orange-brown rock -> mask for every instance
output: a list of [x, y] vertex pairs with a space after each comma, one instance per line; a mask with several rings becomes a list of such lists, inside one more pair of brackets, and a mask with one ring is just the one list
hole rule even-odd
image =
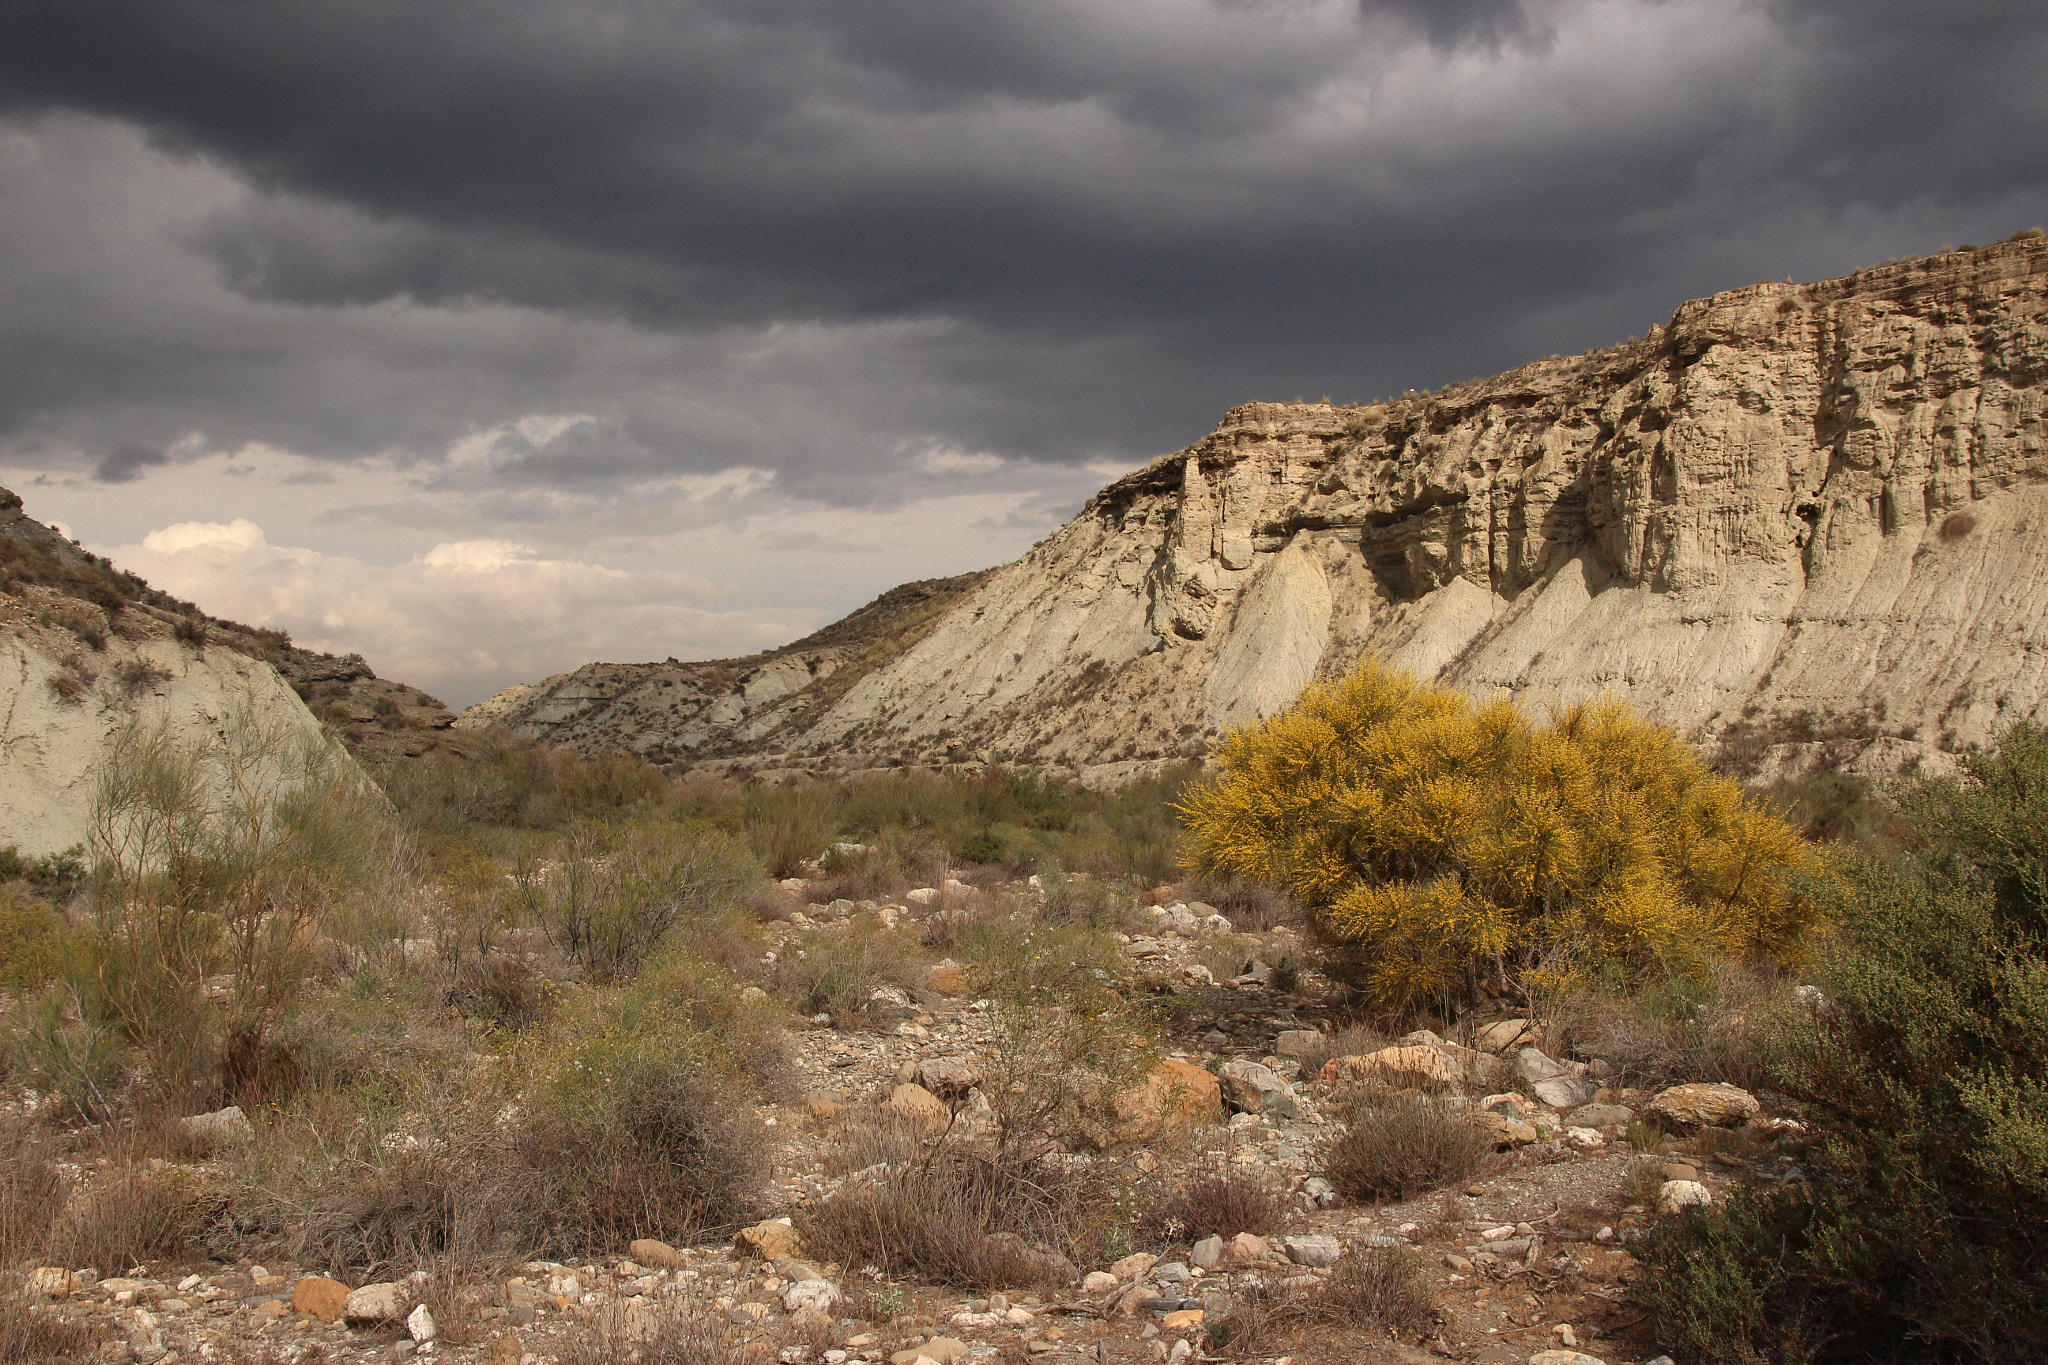
[[342, 1282], [326, 1277], [312, 1276], [300, 1279], [294, 1287], [291, 1300], [292, 1310], [324, 1322], [341, 1321], [350, 1289]]
[[1138, 1084], [1116, 1096], [1112, 1102], [1119, 1142], [1147, 1142], [1172, 1129], [1210, 1125], [1223, 1121], [1220, 1081], [1216, 1074], [1196, 1065], [1172, 1059], [1161, 1059]]

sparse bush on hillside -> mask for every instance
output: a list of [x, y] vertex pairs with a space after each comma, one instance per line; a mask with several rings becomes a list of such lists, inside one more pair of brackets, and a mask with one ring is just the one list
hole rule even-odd
[[830, 1014], [835, 1027], [846, 1029], [873, 1027], [902, 1018], [884, 1019], [885, 1011], [878, 1011], [873, 993], [887, 986], [906, 991], [923, 987], [924, 964], [914, 939], [892, 931], [871, 926], [810, 935], [802, 947], [793, 947], [781, 954], [775, 966], [775, 986], [796, 1012], [803, 1015]]
[[1192, 834], [1191, 866], [1205, 873], [1267, 880], [1319, 908], [1333, 969], [1388, 1007], [1555, 989], [1596, 967], [1635, 979], [1732, 954], [1795, 959], [1814, 909], [1795, 881], [1818, 863], [1799, 836], [1725, 778], [1716, 777], [1672, 735], [1609, 703], [1569, 708], [1538, 727], [1507, 702], [1476, 707], [1461, 695], [1371, 664], [1340, 683], [1308, 690], [1292, 710], [1228, 734], [1216, 750], [1223, 774], [1190, 790], [1181, 805]]
[[2048, 733], [2022, 725], [2003, 732], [1995, 753], [1962, 757], [1960, 779], [1927, 782], [1901, 795], [1907, 836], [1900, 861], [1860, 860], [1826, 894], [1842, 932], [1820, 954], [1818, 1007], [1801, 1025], [1780, 1030], [1773, 1078], [1802, 1105], [1823, 1141], [1805, 1156], [1815, 1178], [1803, 1185], [1743, 1191], [1714, 1215], [1694, 1215], [1654, 1237], [1634, 1292], [1669, 1347], [1689, 1360], [1988, 1362], [2048, 1357], [2048, 1276], [2038, 1238], [2048, 1214], [2048, 816]]
[[1002, 1126], [999, 1141], [1009, 1162], [1031, 1161], [1056, 1149], [1095, 1142], [1089, 1114], [1138, 1080], [1154, 1056], [1153, 1021], [1120, 990], [1121, 958], [1113, 932], [1076, 926], [1037, 924], [1024, 912], [996, 911], [970, 925], [960, 936], [961, 949], [976, 964], [975, 989], [990, 1001], [991, 1039], [983, 1048], [984, 1091]]

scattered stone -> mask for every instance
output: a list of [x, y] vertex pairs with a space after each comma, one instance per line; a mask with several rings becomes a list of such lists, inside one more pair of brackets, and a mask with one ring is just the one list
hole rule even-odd
[[1120, 1282], [1114, 1274], [1104, 1271], [1092, 1271], [1083, 1277], [1081, 1284], [1082, 1292], [1089, 1294], [1103, 1294], [1115, 1289]]
[[765, 1260], [773, 1261], [796, 1255], [801, 1245], [799, 1236], [787, 1218], [765, 1220], [736, 1233], [735, 1241], [738, 1246]]
[[783, 1294], [784, 1309], [792, 1314], [808, 1309], [820, 1313], [826, 1312], [841, 1301], [842, 1295], [837, 1285], [823, 1278], [810, 1278], [793, 1283]]
[[1614, 1127], [1624, 1127], [1635, 1120], [1635, 1111], [1628, 1106], [1597, 1103], [1584, 1104], [1566, 1114], [1564, 1122], [1569, 1126], [1603, 1129]]
[[1283, 1030], [1278, 1035], [1274, 1052], [1280, 1057], [1295, 1058], [1311, 1055], [1325, 1043], [1324, 1035], [1318, 1030]]
[[25, 1289], [31, 1294], [51, 1298], [60, 1298], [68, 1296], [82, 1287], [77, 1274], [63, 1267], [42, 1266], [31, 1271], [25, 1281]]
[[374, 1324], [399, 1321], [406, 1317], [411, 1297], [405, 1285], [393, 1282], [379, 1282], [360, 1287], [348, 1293], [344, 1301], [343, 1317], [350, 1323]]
[[1425, 1046], [1386, 1047], [1373, 1053], [1332, 1058], [1322, 1068], [1320, 1078], [1327, 1082], [1376, 1079], [1398, 1088], [1447, 1089], [1457, 1085], [1457, 1078], [1448, 1060], [1438, 1050]]
[[1161, 1320], [1160, 1325], [1165, 1331], [1185, 1330], [1203, 1326], [1205, 1315], [1204, 1310], [1198, 1309], [1182, 1309], [1167, 1313]]
[[1523, 1047], [1516, 1057], [1515, 1069], [1542, 1103], [1561, 1110], [1569, 1110], [1591, 1102], [1598, 1088], [1564, 1064], [1549, 1057], [1533, 1047]]
[[1529, 1357], [1529, 1365], [1606, 1365], [1601, 1359], [1574, 1350], [1553, 1348], [1537, 1352]]
[[1685, 1208], [1695, 1206], [1706, 1206], [1712, 1204], [1712, 1196], [1707, 1187], [1696, 1181], [1668, 1180], [1658, 1189], [1657, 1206], [1659, 1212], [1666, 1215], [1675, 1215]]
[[1282, 1237], [1282, 1246], [1289, 1260], [1296, 1264], [1314, 1268], [1332, 1265], [1343, 1256], [1343, 1245], [1336, 1237], [1327, 1235], [1306, 1235]]
[[427, 1305], [419, 1303], [406, 1318], [406, 1328], [408, 1335], [414, 1342], [422, 1345], [432, 1342], [436, 1338], [437, 1327], [434, 1317]]
[[909, 1365], [919, 1357], [933, 1361], [937, 1365], [952, 1365], [967, 1355], [969, 1349], [965, 1343], [955, 1338], [936, 1337], [916, 1347], [894, 1352], [890, 1358], [894, 1365]]
[[1473, 1119], [1486, 1133], [1495, 1149], [1527, 1145], [1538, 1141], [1539, 1134], [1534, 1127], [1489, 1108], [1473, 1111]]
[[965, 1056], [943, 1056], [922, 1061], [916, 1068], [915, 1080], [934, 1096], [952, 1098], [963, 1096], [983, 1080], [981, 1069]]
[[255, 1133], [252, 1125], [240, 1107], [232, 1106], [220, 1110], [185, 1118], [181, 1125], [187, 1140], [207, 1146], [231, 1145], [253, 1140]]
[[1263, 1064], [1238, 1058], [1223, 1063], [1218, 1073], [1220, 1085], [1225, 1098], [1241, 1112], [1256, 1114], [1270, 1112], [1292, 1120], [1304, 1119], [1306, 1114], [1290, 1086]]
[[1761, 1115], [1761, 1105], [1750, 1093], [1737, 1087], [1723, 1083], [1695, 1083], [1672, 1087], [1660, 1092], [1647, 1106], [1648, 1112], [1674, 1126], [1687, 1129], [1708, 1126], [1734, 1126]]
[[490, 1365], [520, 1365], [525, 1353], [522, 1344], [516, 1336], [502, 1335], [493, 1340], [490, 1350]]
[[629, 1244], [628, 1250], [634, 1261], [641, 1265], [661, 1269], [676, 1269], [681, 1262], [677, 1249], [657, 1239], [636, 1239]]
[[1271, 1255], [1271, 1248], [1266, 1239], [1254, 1234], [1241, 1232], [1232, 1237], [1224, 1247], [1224, 1264], [1237, 1265], [1254, 1263], [1264, 1260]]
[[1194, 1277], [1186, 1264], [1179, 1262], [1166, 1262], [1155, 1266], [1150, 1276], [1162, 1285], [1176, 1284], [1188, 1281]]
[[1159, 1256], [1143, 1252], [1131, 1254], [1112, 1264], [1111, 1271], [1120, 1281], [1129, 1281], [1148, 1274], [1159, 1262]]
[[944, 1102], [923, 1086], [915, 1083], [905, 1083], [895, 1086], [886, 1105], [891, 1113], [929, 1132], [943, 1131], [951, 1122], [951, 1112]]
[[348, 1287], [340, 1281], [320, 1276], [309, 1276], [299, 1280], [293, 1290], [290, 1306], [292, 1310], [323, 1322], [337, 1322], [343, 1318], [349, 1293]]
[[1110, 1104], [1116, 1123], [1115, 1141], [1129, 1143], [1149, 1141], [1169, 1130], [1216, 1124], [1222, 1121], [1221, 1081], [1217, 1075], [1201, 1067], [1173, 1059], [1161, 1059], [1139, 1083], [1117, 1095]]
[[1189, 1264], [1207, 1271], [1215, 1268], [1224, 1260], [1225, 1244], [1222, 1237], [1213, 1235], [1196, 1242], [1190, 1250]]
[[1478, 1050], [1497, 1055], [1506, 1055], [1524, 1046], [1540, 1044], [1536, 1026], [1529, 1019], [1509, 1019], [1485, 1026], [1478, 1031], [1474, 1041]]

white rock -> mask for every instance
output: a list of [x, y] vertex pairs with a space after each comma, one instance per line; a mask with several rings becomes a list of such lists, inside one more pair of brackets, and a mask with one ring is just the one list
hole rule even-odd
[[783, 1294], [783, 1303], [786, 1311], [793, 1313], [809, 1308], [821, 1313], [826, 1312], [840, 1302], [842, 1296], [837, 1284], [821, 1278], [812, 1278], [799, 1281], [788, 1287]]
[[344, 1302], [344, 1319], [356, 1323], [378, 1323], [398, 1321], [406, 1317], [411, 1296], [404, 1285], [393, 1282], [379, 1282], [360, 1287], [350, 1292]]
[[240, 1107], [232, 1106], [220, 1110], [185, 1118], [181, 1123], [187, 1138], [200, 1143], [225, 1145], [250, 1141], [255, 1135], [252, 1125]]
[[433, 1316], [426, 1304], [418, 1304], [406, 1318], [406, 1327], [408, 1334], [415, 1343], [425, 1344], [434, 1341], [436, 1334], [436, 1324]]
[[1669, 1180], [1662, 1183], [1657, 1196], [1657, 1207], [1659, 1212], [1668, 1215], [1675, 1215], [1687, 1207], [1711, 1205], [1712, 1201], [1711, 1193], [1702, 1183], [1686, 1180]]

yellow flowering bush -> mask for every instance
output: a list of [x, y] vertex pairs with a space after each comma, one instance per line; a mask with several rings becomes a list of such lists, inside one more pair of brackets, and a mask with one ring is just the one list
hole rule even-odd
[[1214, 754], [1221, 775], [1190, 789], [1179, 808], [1191, 831], [1189, 865], [1200, 872], [1259, 880], [1284, 887], [1315, 908], [1336, 969], [1380, 1003], [1393, 1008], [1492, 991], [1554, 990], [1591, 968], [1613, 969], [1633, 977], [1730, 954], [1793, 959], [1814, 911], [1787, 876], [1820, 866], [1801, 836], [1728, 779], [1714, 774], [1674, 735], [1609, 700], [1565, 709], [1538, 725], [1506, 700], [1482, 705], [1375, 663], [1341, 681], [1309, 689], [1286, 713], [1228, 732]]

